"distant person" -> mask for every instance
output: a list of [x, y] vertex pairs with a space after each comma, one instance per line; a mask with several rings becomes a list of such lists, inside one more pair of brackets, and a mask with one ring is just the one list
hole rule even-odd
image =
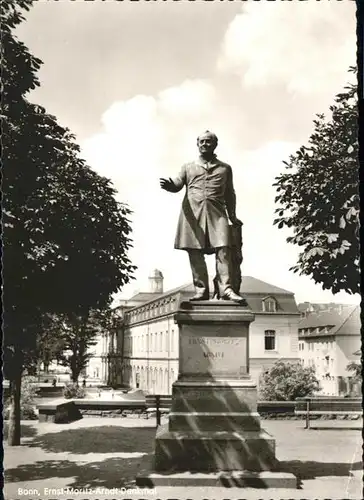
[[53, 378], [52, 385], [54, 387], [56, 387], [57, 381], [57, 379], [55, 378]]
[[82, 384], [83, 387], [86, 387], [86, 381], [84, 377]]

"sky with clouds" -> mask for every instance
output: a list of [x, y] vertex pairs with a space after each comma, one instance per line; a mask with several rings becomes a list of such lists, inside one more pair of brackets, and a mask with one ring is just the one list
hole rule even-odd
[[[349, 79], [348, 68], [356, 62], [355, 1], [259, 2], [133, 2], [66, 0], [60, 2], [40, 0], [27, 15], [27, 20], [17, 29], [17, 35], [44, 64], [39, 73], [41, 85], [29, 98], [45, 107], [76, 134], [83, 156], [95, 171], [112, 179], [121, 201], [128, 203], [133, 212], [132, 218], [134, 247], [129, 255], [138, 267], [135, 281], [123, 289], [122, 296], [127, 298], [136, 290], [146, 290], [148, 273], [155, 267], [163, 271], [166, 290], [191, 280], [187, 254], [173, 249], [174, 238], [183, 192], [172, 194], [160, 190], [158, 178], [176, 175], [182, 164], [196, 157], [196, 136], [208, 128], [219, 136], [218, 156], [233, 167], [238, 217], [243, 220], [244, 256], [243, 273], [295, 292], [296, 300], [356, 302], [360, 299], [342, 293], [333, 296], [308, 278], [295, 275], [288, 270], [296, 261], [298, 249], [284, 242], [289, 233], [273, 227], [275, 190], [271, 185], [283, 169], [282, 161], [308, 140], [316, 113], [326, 113], [335, 96]], [[213, 273], [215, 259], [208, 257], [209, 270]]]

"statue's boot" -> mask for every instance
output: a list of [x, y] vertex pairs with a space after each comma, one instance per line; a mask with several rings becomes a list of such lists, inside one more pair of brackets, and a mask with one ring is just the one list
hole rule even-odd
[[209, 291], [205, 289], [199, 290], [197, 288], [196, 293], [191, 299], [190, 297], [190, 301], [196, 301], [209, 300]]
[[242, 305], [247, 305], [247, 303], [246, 299], [235, 292], [234, 291], [232, 288], [227, 288], [222, 296], [223, 301], [224, 300], [229, 300], [238, 303]]

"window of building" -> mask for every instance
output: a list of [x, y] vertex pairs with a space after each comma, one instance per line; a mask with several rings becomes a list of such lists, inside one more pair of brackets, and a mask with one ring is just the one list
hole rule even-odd
[[168, 331], [166, 331], [165, 340], [165, 351], [168, 352], [169, 350], [169, 344], [168, 346], [169, 338]]
[[270, 297], [263, 299], [262, 304], [263, 313], [264, 312], [276, 312], [277, 310], [277, 304], [276, 300], [272, 297]]
[[266, 330], [265, 333], [264, 341], [265, 343], [265, 350], [275, 350], [276, 348], [276, 332], [273, 330]]
[[174, 352], [174, 331], [172, 328], [171, 335], [171, 352]]

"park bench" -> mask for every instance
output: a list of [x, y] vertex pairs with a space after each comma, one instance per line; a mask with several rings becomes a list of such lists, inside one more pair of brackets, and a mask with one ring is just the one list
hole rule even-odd
[[296, 398], [295, 415], [304, 415], [306, 418], [305, 430], [310, 428], [310, 416], [335, 415], [356, 415], [361, 416], [363, 411], [362, 408], [362, 398], [346, 398], [340, 397], [334, 398], [314, 397]]
[[145, 395], [146, 407], [146, 417], [149, 418], [150, 414], [154, 413], [156, 414], [157, 426], [161, 424], [161, 414], [168, 414], [170, 410], [172, 402], [172, 395]]
[[295, 415], [295, 407], [296, 403], [293, 401], [258, 401], [257, 405], [257, 409], [258, 413], [262, 416], [269, 415], [278, 415], [294, 417]]

